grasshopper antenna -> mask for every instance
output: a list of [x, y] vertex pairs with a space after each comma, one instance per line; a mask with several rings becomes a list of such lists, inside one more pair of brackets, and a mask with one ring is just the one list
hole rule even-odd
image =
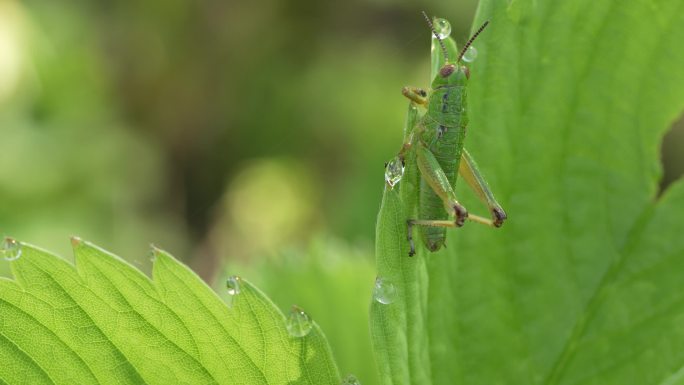
[[445, 59], [445, 63], [449, 62], [446, 48], [442, 40], [437, 33], [433, 25], [433, 24], [427, 14], [423, 11], [421, 11], [426, 21], [434, 35], [438, 41], [441, 47]]
[[489, 21], [485, 21], [483, 24], [471, 38], [469, 39], [460, 52], [458, 58], [457, 63], [460, 62], [467, 49], [470, 47], [473, 42], [478, 36], [487, 26], [489, 23]]

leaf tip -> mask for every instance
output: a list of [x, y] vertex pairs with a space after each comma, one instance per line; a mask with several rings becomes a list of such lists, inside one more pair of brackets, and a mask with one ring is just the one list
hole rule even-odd
[[156, 263], [158, 257], [164, 253], [162, 249], [151, 243], [150, 242], [149, 249], [149, 257], [151, 262]]
[[149, 255], [152, 262], [155, 267], [160, 262], [164, 262], [164, 260], [173, 260], [175, 259], [170, 253], [163, 249], [153, 244], [150, 244], [150, 248]]
[[82, 245], [83, 241], [80, 237], [76, 236], [71, 236], [70, 239], [71, 243], [73, 248], [76, 248]]

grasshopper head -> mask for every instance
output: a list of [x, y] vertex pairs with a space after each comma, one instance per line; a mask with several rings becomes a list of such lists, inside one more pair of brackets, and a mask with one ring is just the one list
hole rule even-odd
[[467, 42], [461, 50], [455, 63], [450, 63], [448, 58], [446, 46], [435, 30], [433, 25], [426, 13], [423, 11], [423, 15], [439, 44], [442, 50], [443, 56], [446, 62], [440, 69], [437, 75], [433, 81], [432, 87], [435, 88], [441, 86], [464, 85], [471, 75], [467, 66], [461, 65], [461, 61], [465, 53], [480, 33], [485, 29], [489, 22], [485, 21], [484, 23]]

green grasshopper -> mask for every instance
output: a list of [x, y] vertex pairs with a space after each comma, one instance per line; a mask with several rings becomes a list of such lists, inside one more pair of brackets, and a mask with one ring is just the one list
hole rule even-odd
[[[440, 46], [445, 61], [433, 79], [430, 92], [414, 87], [404, 87], [402, 92], [410, 101], [403, 146], [394, 161], [386, 165], [386, 182], [391, 189], [401, 176], [407, 158], [416, 162], [421, 177], [418, 194], [418, 219], [409, 219], [407, 223], [410, 248], [409, 256], [415, 255], [415, 246], [413, 240], [413, 226], [420, 226], [423, 242], [430, 251], [435, 252], [444, 245], [447, 227], [461, 227], [466, 219], [499, 228], [507, 216], [494, 197], [473, 158], [463, 146], [468, 122], [467, 109], [467, 84], [470, 74], [468, 67], [461, 63], [464, 55], [473, 42], [489, 23], [484, 23], [464, 46], [455, 62], [449, 62], [446, 47], [427, 15], [423, 12], [425, 18]], [[493, 219], [468, 214], [465, 207], [459, 202], [453, 189], [459, 173], [476, 194], [487, 206]], [[409, 152], [415, 152], [408, 157]]]

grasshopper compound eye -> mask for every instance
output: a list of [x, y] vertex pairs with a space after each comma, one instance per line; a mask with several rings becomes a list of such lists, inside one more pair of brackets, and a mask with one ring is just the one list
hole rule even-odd
[[442, 78], [446, 78], [450, 76], [456, 69], [456, 67], [452, 64], [446, 64], [439, 70], [439, 74]]

